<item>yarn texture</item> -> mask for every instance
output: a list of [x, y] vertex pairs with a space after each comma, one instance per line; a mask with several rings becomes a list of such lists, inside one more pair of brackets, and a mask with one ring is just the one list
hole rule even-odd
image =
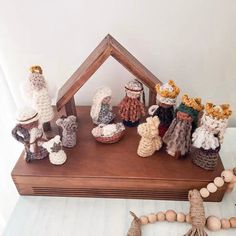
[[60, 138], [60, 136], [58, 135], [43, 144], [43, 146], [49, 153], [49, 159], [52, 164], [57, 165], [61, 165], [65, 162], [67, 158], [66, 153], [62, 150], [62, 146]]
[[62, 145], [65, 147], [71, 148], [75, 146], [76, 146], [77, 140], [77, 136], [78, 124], [75, 116], [72, 115], [67, 117], [64, 116], [60, 118], [56, 121], [56, 124], [62, 128]]
[[140, 140], [137, 152], [138, 155], [142, 157], [147, 157], [153, 155], [155, 151], [160, 149], [162, 145], [162, 143], [161, 139], [159, 135], [158, 128], [160, 122], [157, 116], [153, 117], [150, 117], [146, 119], [146, 123], [138, 125], [138, 132], [141, 137], [141, 140]]

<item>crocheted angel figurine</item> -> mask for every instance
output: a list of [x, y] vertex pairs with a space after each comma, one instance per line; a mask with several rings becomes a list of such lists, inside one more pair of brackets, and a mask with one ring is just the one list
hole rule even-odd
[[[48, 91], [47, 84], [42, 73], [42, 68], [39, 66], [33, 66], [30, 68], [30, 72], [29, 79], [23, 88], [24, 95], [29, 101], [30, 99], [30, 105], [38, 112], [40, 125], [47, 124], [52, 120], [54, 116], [54, 112], [51, 103], [51, 98]], [[46, 125], [44, 125], [44, 129], [46, 129]]]
[[103, 87], [99, 89], [98, 89], [96, 93], [93, 98], [93, 103], [91, 108], [90, 115], [93, 121], [93, 123], [97, 125], [102, 124], [108, 124], [112, 122], [114, 120], [115, 116], [112, 111], [112, 107], [111, 103], [112, 93], [111, 89], [108, 87]]
[[42, 159], [48, 156], [48, 153], [45, 148], [42, 147], [43, 142], [46, 141], [43, 137], [43, 131], [39, 126], [39, 118], [38, 114], [34, 109], [30, 108], [25, 108], [20, 110], [19, 109], [17, 116], [17, 124], [12, 131], [12, 134], [15, 139], [23, 144], [24, 144], [25, 150], [25, 155], [24, 157], [27, 163], [28, 162], [38, 159]]
[[62, 144], [59, 135], [56, 136], [43, 144], [43, 146], [49, 153], [49, 159], [52, 164], [56, 165], [60, 165], [64, 164], [67, 159], [67, 158], [66, 154], [62, 148]]
[[[122, 118], [124, 125], [131, 127], [137, 126], [139, 123], [140, 118], [145, 115], [145, 100], [144, 91], [142, 83], [141, 83], [137, 80], [132, 80], [127, 83], [125, 87], [126, 96], [124, 97], [118, 106], [119, 108], [119, 113], [121, 118]], [[141, 101], [141, 97], [143, 98], [143, 102]]]
[[169, 82], [162, 85], [157, 83], [156, 88], [156, 93], [157, 91], [156, 100], [156, 104], [158, 105], [152, 105], [149, 109], [148, 111], [149, 115], [154, 116], [158, 116], [160, 120], [160, 124], [158, 128], [159, 130], [159, 134], [162, 138], [168, 129], [171, 123], [174, 118], [174, 105], [175, 107], [177, 97], [180, 92], [180, 90], [176, 85], [173, 80], [170, 80]]
[[67, 117], [65, 116], [63, 116], [56, 121], [56, 124], [62, 128], [62, 145], [65, 147], [71, 148], [75, 146], [76, 146], [77, 138], [77, 136], [78, 124], [75, 116], [72, 115]]
[[193, 163], [207, 170], [212, 170], [216, 167], [219, 156], [220, 147], [223, 142], [223, 139], [226, 128], [227, 128], [229, 116], [232, 114], [229, 104], [223, 104], [219, 106], [215, 105], [211, 103], [207, 103], [205, 106], [205, 110], [203, 115], [201, 119], [200, 126], [195, 131], [192, 136], [193, 147], [191, 151], [192, 153], [192, 157]]
[[177, 158], [181, 158], [180, 157], [185, 155], [190, 151], [191, 139], [192, 129], [197, 125], [199, 112], [204, 108], [202, 104], [201, 103], [201, 99], [199, 98], [189, 98], [187, 94], [182, 97], [182, 102], [180, 105], [176, 110], [176, 115], [168, 129], [163, 138], [163, 141], [166, 145], [166, 149], [168, 154]]
[[148, 117], [146, 120], [146, 123], [144, 123], [139, 125], [137, 130], [140, 136], [141, 136], [141, 140], [140, 140], [137, 152], [138, 155], [142, 157], [147, 157], [153, 155], [155, 151], [160, 149], [162, 145], [162, 141], [159, 135], [158, 128], [158, 127], [160, 123], [159, 118], [156, 116], [152, 117]]

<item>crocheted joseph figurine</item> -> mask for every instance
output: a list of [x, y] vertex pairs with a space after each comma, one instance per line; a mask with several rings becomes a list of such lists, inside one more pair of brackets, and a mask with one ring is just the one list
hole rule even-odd
[[112, 111], [111, 99], [112, 93], [111, 89], [108, 87], [103, 87], [99, 89], [98, 89], [96, 93], [93, 98], [93, 103], [91, 108], [90, 115], [93, 121], [93, 123], [97, 125], [102, 124], [108, 124], [112, 122], [114, 120], [115, 116]]
[[148, 117], [146, 120], [146, 123], [140, 124], [138, 127], [138, 132], [141, 137], [142, 137], [139, 143], [137, 154], [142, 157], [147, 157], [153, 155], [155, 151], [160, 149], [162, 145], [162, 141], [159, 135], [158, 128], [160, 122], [158, 117], [156, 116], [152, 117]]
[[169, 127], [163, 138], [163, 142], [167, 145], [166, 149], [168, 154], [177, 158], [181, 158], [180, 157], [185, 155], [186, 154], [190, 151], [192, 129], [197, 126], [198, 118], [198, 113], [204, 108], [201, 104], [201, 99], [199, 98], [189, 98], [187, 94], [182, 97], [182, 102], [178, 108], [176, 110], [176, 116]]
[[53, 109], [51, 105], [51, 98], [49, 94], [46, 82], [42, 73], [42, 68], [39, 66], [31, 66], [30, 71], [29, 80], [23, 89], [24, 89], [24, 95], [28, 97], [31, 101], [31, 106], [38, 112], [40, 125], [44, 125], [44, 130], [47, 131], [50, 127], [46, 126], [47, 123], [49, 125], [48, 121], [49, 122], [53, 119], [54, 115]]
[[148, 111], [150, 115], [154, 116], [158, 116], [160, 120], [159, 130], [159, 134], [162, 138], [168, 129], [171, 123], [174, 118], [174, 105], [175, 107], [177, 97], [180, 92], [180, 90], [176, 85], [173, 80], [169, 80], [169, 82], [162, 85], [158, 84], [156, 86], [156, 90], [157, 94], [156, 97], [156, 101], [157, 105], [154, 105], [150, 107]]
[[[139, 123], [140, 118], [145, 115], [145, 100], [144, 91], [142, 83], [141, 83], [137, 80], [132, 80], [127, 83], [125, 87], [126, 96], [123, 98], [118, 107], [119, 107], [119, 112], [120, 116], [123, 121], [124, 125], [131, 127], [137, 126]], [[143, 102], [141, 101], [141, 97], [143, 98]]]
[[42, 146], [43, 142], [46, 141], [43, 137], [43, 131], [39, 126], [39, 117], [37, 112], [31, 108], [25, 108], [23, 109], [18, 111], [17, 118], [17, 123], [18, 123], [12, 131], [12, 134], [15, 139], [23, 144], [24, 144], [25, 150], [25, 158], [26, 162], [29, 162], [36, 159], [42, 159], [48, 156], [48, 152]]
[[205, 107], [204, 113], [201, 119], [200, 126], [195, 131], [192, 136], [193, 147], [191, 151], [192, 153], [193, 163], [207, 170], [212, 170], [216, 167], [219, 156], [220, 147], [223, 141], [224, 134], [228, 124], [229, 117], [232, 113], [228, 104], [224, 104], [219, 106], [214, 105], [211, 103], [207, 103]]

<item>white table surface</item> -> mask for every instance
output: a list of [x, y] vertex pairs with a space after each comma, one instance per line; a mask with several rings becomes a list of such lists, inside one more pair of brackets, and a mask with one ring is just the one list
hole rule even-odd
[[[4, 236], [122, 236], [126, 235], [132, 219], [129, 214], [129, 210], [133, 211], [139, 216], [145, 214], [172, 209], [186, 213], [189, 211], [189, 202], [173, 201], [145, 200], [102, 199], [89, 198], [39, 197], [28, 197], [20, 196], [5, 229]], [[167, 236], [180, 236], [187, 232], [191, 225], [176, 223], [158, 222], [151, 225], [150, 224], [142, 227], [143, 236], [152, 236], [156, 235]], [[221, 203], [205, 203], [206, 216], [215, 215], [222, 218], [236, 216], [236, 190], [231, 193], [226, 195]], [[229, 128], [225, 136], [225, 140], [221, 151], [221, 155], [225, 168], [231, 168], [236, 166], [236, 128]], [[236, 229], [222, 230], [218, 232], [209, 232], [209, 236], [213, 235], [218, 236], [236, 236]]]

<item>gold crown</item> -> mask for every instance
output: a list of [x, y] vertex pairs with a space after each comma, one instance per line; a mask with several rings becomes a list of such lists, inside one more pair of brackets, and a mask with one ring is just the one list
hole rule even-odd
[[232, 111], [230, 109], [230, 105], [228, 104], [224, 104], [217, 106], [211, 103], [206, 103], [205, 108], [205, 110], [207, 115], [217, 119], [219, 120], [220, 119], [228, 119], [229, 117], [232, 113]]
[[173, 91], [171, 91], [167, 89], [163, 89], [161, 88], [162, 86], [161, 84], [157, 84], [156, 87], [156, 92], [161, 96], [167, 98], [176, 98], [180, 92], [180, 90], [176, 85], [173, 80], [169, 80], [168, 85], [170, 85], [173, 89]]
[[190, 107], [194, 109], [195, 110], [200, 111], [204, 109], [204, 107], [201, 103], [201, 98], [189, 98], [187, 94], [186, 94], [184, 95], [183, 95], [182, 99], [182, 103], [188, 107]]
[[30, 68], [30, 72], [33, 73], [37, 73], [42, 74], [42, 68], [40, 66], [36, 65], [35, 66], [31, 66]]

